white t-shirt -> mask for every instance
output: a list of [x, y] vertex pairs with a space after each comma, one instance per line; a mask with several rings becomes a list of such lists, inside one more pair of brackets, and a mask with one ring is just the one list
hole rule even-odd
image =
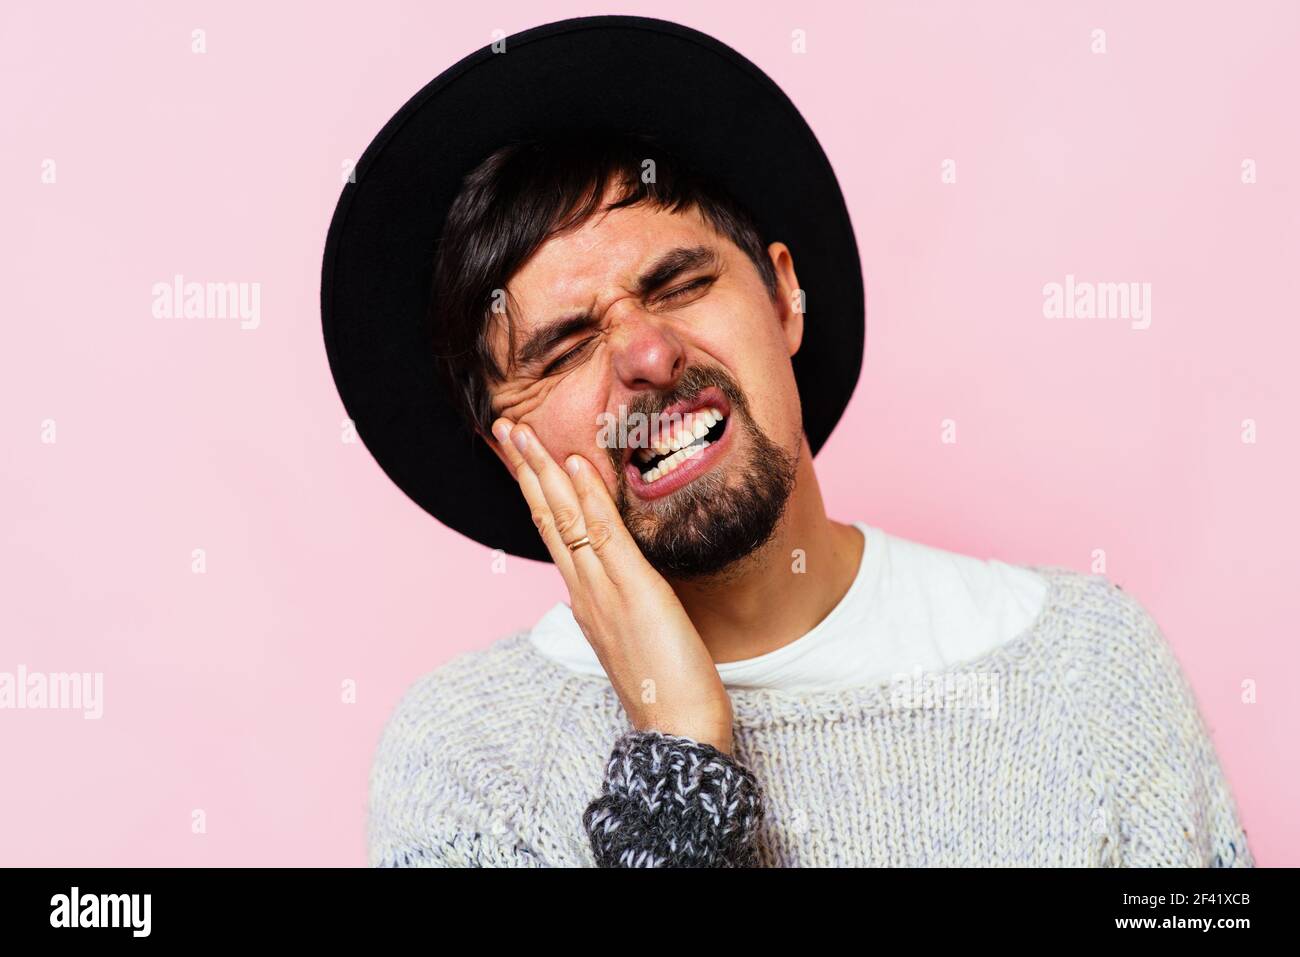
[[[977, 558], [894, 537], [862, 522], [852, 523], [867, 537], [861, 565], [848, 591], [827, 616], [809, 632], [770, 653], [715, 665], [726, 687], [771, 688], [787, 691], [832, 690], [887, 682], [902, 674], [938, 671], [978, 657], [1028, 630], [1039, 615], [1047, 594], [1047, 580], [1028, 567]], [[603, 676], [604, 670], [565, 602], [559, 602], [533, 627], [529, 638], [542, 654], [575, 671]]]

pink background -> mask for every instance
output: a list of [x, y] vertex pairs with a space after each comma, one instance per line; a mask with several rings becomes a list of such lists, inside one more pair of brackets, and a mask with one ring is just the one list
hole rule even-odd
[[[570, 15], [631, 11], [678, 20], [716, 35], [761, 65], [801, 108], [839, 173], [855, 224], [868, 283], [868, 350], [859, 392], [818, 463], [831, 514], [968, 554], [1089, 569], [1094, 548], [1106, 550], [1109, 575], [1148, 606], [1174, 645], [1202, 704], [1260, 864], [1300, 864], [1295, 625], [1298, 316], [1300, 15], [1294, 3], [865, 4], [535, 3], [362, 3], [0, 4], [5, 201], [0, 236], [7, 310], [0, 415], [3, 433], [0, 670], [104, 672], [104, 718], [88, 722], [78, 712], [0, 711], [0, 863], [64, 865], [364, 864], [366, 777], [380, 728], [402, 690], [427, 669], [529, 624], [565, 592], [551, 568], [512, 559], [504, 576], [491, 574], [491, 553], [431, 521], [386, 479], [361, 445], [341, 442], [342, 409], [325, 362], [317, 311], [321, 252], [343, 173], [394, 111], [435, 74], [492, 37]], [[1138, 332], [1123, 320], [1043, 318], [1043, 284], [1078, 279], [1152, 283], [1152, 327]], [[151, 287], [179, 272], [189, 280], [261, 283], [261, 323], [153, 317]], [[208, 53], [190, 53], [191, 29], [207, 30]], [[207, 574], [191, 573], [192, 549], [206, 549]], [[957, 444], [939, 442], [944, 418], [956, 420]], [[940, 183], [940, 163], [956, 160], [957, 184]], [[1107, 53], [1090, 53], [1093, 28], [1106, 30]], [[791, 53], [793, 29], [807, 31], [807, 54]], [[1257, 162], [1258, 183], [1241, 183], [1242, 160]], [[43, 160], [57, 161], [57, 184], [40, 182]], [[1241, 703], [1243, 680], [1257, 682], [1257, 704]], [[1240, 441], [1245, 418], [1257, 421], [1258, 442]], [[57, 422], [57, 443], [40, 441], [44, 419]], [[191, 833], [192, 810], [206, 812], [206, 834]], [[341, 703], [343, 680], [356, 681], [357, 703]]]

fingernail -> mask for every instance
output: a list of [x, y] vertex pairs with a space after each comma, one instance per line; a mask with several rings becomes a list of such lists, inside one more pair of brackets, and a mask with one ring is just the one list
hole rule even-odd
[[510, 434], [512, 427], [510, 423], [504, 420], [501, 420], [493, 425], [493, 433], [500, 442], [505, 442]]
[[579, 459], [575, 456], [571, 456], [566, 461], [566, 469], [571, 476], [577, 476], [580, 466]]
[[521, 452], [525, 451], [527, 443], [525, 432], [522, 430], [514, 431], [511, 436], [516, 446]]

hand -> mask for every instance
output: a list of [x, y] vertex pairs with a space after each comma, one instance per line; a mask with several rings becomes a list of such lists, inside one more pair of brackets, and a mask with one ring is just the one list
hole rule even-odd
[[[645, 558], [622, 521], [599, 473], [583, 456], [570, 456], [562, 470], [529, 427], [503, 418], [495, 422], [492, 429], [530, 507], [533, 519], [568, 588], [573, 614], [612, 683], [635, 729], [687, 736], [729, 754], [732, 747], [732, 708], [713, 660], [675, 592]], [[566, 544], [588, 537], [591, 544], [571, 551]]]

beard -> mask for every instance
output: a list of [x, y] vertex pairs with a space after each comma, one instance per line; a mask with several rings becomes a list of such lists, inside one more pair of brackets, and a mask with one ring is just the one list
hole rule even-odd
[[799, 453], [789, 454], [762, 431], [753, 418], [747, 400], [730, 375], [719, 367], [691, 366], [670, 393], [641, 397], [629, 407], [629, 413], [657, 414], [677, 402], [694, 400], [704, 388], [715, 386], [727, 396], [732, 408], [725, 428], [742, 430], [731, 447], [741, 453], [726, 467], [722, 463], [670, 495], [648, 502], [631, 497], [620, 459], [614, 468], [619, 477], [616, 500], [620, 516], [648, 562], [664, 576], [683, 580], [718, 577], [767, 543], [776, 531], [795, 484]]

